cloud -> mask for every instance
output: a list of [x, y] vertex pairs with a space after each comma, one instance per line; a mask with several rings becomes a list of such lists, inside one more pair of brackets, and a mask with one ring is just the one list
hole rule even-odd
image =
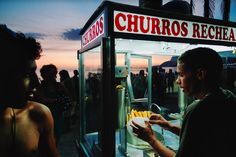
[[45, 35], [40, 33], [30, 32], [24, 33], [26, 35], [24, 36], [31, 37], [32, 37], [36, 39], [44, 39]]
[[45, 47], [47, 48], [43, 48], [43, 50], [51, 53], [56, 53], [63, 52], [61, 53], [70, 52], [78, 52], [73, 48], [67, 48], [55, 47], [57, 48], [53, 47]]
[[79, 34], [81, 29], [77, 28], [78, 29], [73, 29], [73, 28], [69, 30], [67, 30], [67, 31], [62, 33], [62, 35], [63, 39], [70, 40], [80, 40], [80, 35]]

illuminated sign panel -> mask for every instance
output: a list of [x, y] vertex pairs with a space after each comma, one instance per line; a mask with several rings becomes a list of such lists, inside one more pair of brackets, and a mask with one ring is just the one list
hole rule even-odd
[[197, 39], [206, 40], [219, 41], [236, 42], [236, 28], [232, 27], [203, 23], [174, 19], [145, 15], [119, 11], [114, 11], [114, 32], [130, 33], [134, 34], [151, 35], [156, 36], [175, 37], [182, 38]]
[[102, 35], [104, 34], [104, 14], [101, 14], [97, 19], [85, 32], [82, 36], [82, 47], [85, 47], [86, 46], [97, 39]]

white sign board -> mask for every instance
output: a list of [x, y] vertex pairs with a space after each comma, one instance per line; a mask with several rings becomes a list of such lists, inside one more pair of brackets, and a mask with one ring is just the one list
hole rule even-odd
[[176, 37], [180, 38], [199, 39], [203, 40], [222, 41], [231, 42], [236, 43], [236, 28], [232, 27], [203, 23], [174, 19], [145, 15], [119, 11], [114, 11], [114, 32], [130, 33], [134, 34], [151, 35], [155, 36]]
[[96, 20], [86, 31], [82, 36], [82, 47], [85, 47], [86, 46], [97, 39], [99, 37], [104, 34], [104, 13], [100, 15]]

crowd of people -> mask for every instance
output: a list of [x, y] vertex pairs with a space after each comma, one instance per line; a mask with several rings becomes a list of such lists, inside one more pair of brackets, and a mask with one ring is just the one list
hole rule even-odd
[[[178, 92], [174, 88], [175, 81], [176, 77], [176, 72], [173, 72], [173, 69], [169, 68], [167, 73], [162, 67], [153, 66], [152, 69], [152, 88], [153, 92], [151, 93], [171, 93]], [[131, 80], [134, 87], [134, 94], [136, 98], [143, 98], [145, 94], [147, 87], [147, 77], [144, 70], [140, 70], [139, 72], [140, 73], [136, 75], [132, 73], [132, 80]], [[156, 91], [159, 90], [158, 92]]]
[[[48, 65], [43, 65], [41, 69], [40, 70], [40, 74], [42, 78], [42, 79], [38, 85], [35, 89], [33, 97], [33, 101], [34, 100], [41, 103], [46, 105], [50, 110], [52, 113], [54, 120], [54, 125], [56, 141], [57, 144], [63, 132], [69, 131], [71, 127], [72, 123], [72, 117], [73, 119], [73, 123], [77, 116], [75, 110], [78, 109], [78, 102], [76, 98], [78, 95], [78, 93], [76, 93], [76, 89], [75, 83], [76, 83], [70, 76], [68, 71], [64, 69], [58, 72], [58, 71], [57, 67], [53, 64], [46, 64]], [[58, 73], [60, 77], [60, 81], [57, 81], [57, 75]], [[78, 79], [76, 80], [75, 81], [78, 81]]]
[[[174, 71], [170, 68], [169, 68], [167, 73], [162, 67], [154, 66], [152, 68], [152, 76], [151, 81], [152, 79], [152, 86], [151, 84], [152, 90], [152, 103], [158, 104], [160, 106], [166, 106], [166, 100], [168, 96], [168, 94], [175, 94], [177, 93], [177, 89], [175, 86], [176, 72], [172, 72]], [[132, 73], [131, 81], [133, 88], [133, 93], [135, 98], [143, 98], [147, 97], [148, 93], [147, 90], [148, 92], [147, 86], [148, 88], [148, 80], [144, 70], [140, 70], [138, 74], [134, 74]]]

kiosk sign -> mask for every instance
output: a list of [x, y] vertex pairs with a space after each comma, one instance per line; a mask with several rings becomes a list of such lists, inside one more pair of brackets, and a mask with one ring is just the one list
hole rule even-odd
[[202, 23], [197, 22], [180, 20], [176, 19], [172, 19], [160, 17], [145, 15], [126, 12], [118, 11], [114, 11], [114, 32], [130, 33], [134, 34], [149, 35], [157, 36], [174, 37], [183, 38], [196, 39], [216, 41], [236, 42], [236, 28], [232, 27]]
[[100, 36], [104, 34], [104, 13], [100, 15], [97, 19], [85, 32], [82, 36], [82, 47], [85, 47], [86, 46], [100, 37]]

